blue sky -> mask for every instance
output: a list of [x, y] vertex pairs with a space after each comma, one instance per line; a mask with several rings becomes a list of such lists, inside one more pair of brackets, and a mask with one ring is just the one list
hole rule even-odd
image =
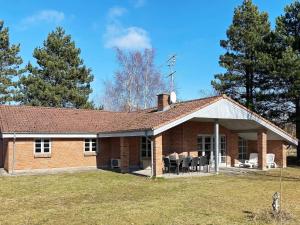
[[[12, 43], [21, 43], [21, 55], [25, 62], [33, 61], [32, 54], [34, 48], [42, 45], [48, 33], [58, 26], [63, 26], [68, 34], [71, 34], [73, 39], [81, 50], [81, 55], [86, 65], [92, 69], [95, 79], [92, 86], [94, 91], [91, 97], [98, 105], [103, 91], [103, 81], [112, 77], [117, 68], [113, 47], [118, 46], [125, 49], [141, 49], [145, 47], [153, 47], [156, 51], [156, 63], [164, 75], [168, 71], [164, 61], [173, 53], [178, 54], [176, 69], [177, 73], [175, 79], [180, 99], [189, 99], [201, 97], [200, 90], [210, 91], [210, 82], [213, 78], [213, 75], [222, 71], [218, 64], [218, 58], [224, 51], [219, 45], [219, 40], [225, 38], [226, 31], [232, 20], [234, 7], [241, 4], [242, 0], [190, 0], [186, 1], [174, 0], [83, 0], [64, 1], [60, 0], [0, 0], [0, 19], [5, 20], [5, 26], [9, 26]], [[276, 17], [283, 13], [284, 6], [292, 2], [292, 0], [254, 0], [253, 2], [258, 5], [261, 11], [268, 11], [273, 26]]]

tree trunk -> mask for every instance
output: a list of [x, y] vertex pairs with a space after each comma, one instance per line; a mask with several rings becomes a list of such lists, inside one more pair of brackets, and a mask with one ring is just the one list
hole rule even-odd
[[296, 107], [296, 137], [297, 137], [299, 141], [298, 140], [297, 153], [297, 157], [300, 161], [300, 98], [299, 98], [297, 99], [296, 100], [296, 105], [295, 103]]
[[246, 107], [249, 108], [250, 106], [250, 75], [247, 69], [246, 70], [246, 85], [245, 83], [246, 89]]

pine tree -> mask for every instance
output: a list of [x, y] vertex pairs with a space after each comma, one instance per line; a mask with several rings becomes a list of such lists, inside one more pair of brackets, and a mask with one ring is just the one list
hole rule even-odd
[[34, 66], [30, 63], [27, 65], [28, 75], [21, 78], [20, 85], [21, 95], [19, 99], [24, 104], [38, 106], [65, 107], [84, 108], [88, 108], [92, 107], [92, 103], [88, 101], [89, 95], [92, 91], [90, 85], [93, 79], [93, 75], [91, 73], [91, 69], [87, 68], [80, 57], [80, 49], [76, 47], [74, 41], [72, 41], [70, 35], [66, 35], [64, 30], [60, 26], [56, 30], [50, 33], [44, 42], [43, 47], [35, 48], [33, 55], [37, 62], [38, 66]]
[[22, 71], [23, 70], [19, 68], [22, 63], [22, 59], [19, 55], [20, 49], [20, 44], [10, 44], [9, 35], [9, 31], [7, 27], [4, 27], [4, 22], [0, 20], [0, 103], [3, 104], [9, 103], [13, 101], [16, 93], [17, 80]]
[[242, 4], [235, 9], [232, 23], [227, 31], [227, 40], [221, 40], [220, 44], [226, 51], [225, 55], [221, 55], [219, 63], [226, 71], [225, 73], [215, 75], [215, 79], [212, 82], [213, 87], [219, 92], [226, 94], [241, 103], [246, 105], [248, 108], [256, 111], [258, 103], [256, 98], [259, 85], [259, 78], [263, 71], [261, 62], [269, 60], [267, 56], [261, 52], [261, 49], [264, 44], [264, 37], [270, 33], [270, 25], [267, 13], [263, 12], [259, 12], [257, 6], [253, 5], [252, 0], [244, 0]]
[[[275, 30], [278, 37], [277, 41], [275, 46], [280, 46], [283, 51], [280, 51], [280, 55], [276, 57], [277, 61], [276, 74], [276, 82], [273, 86], [277, 86], [280, 94], [281, 103], [282, 102], [289, 106], [286, 110], [289, 120], [296, 124], [296, 137], [300, 140], [300, 2], [296, 1], [285, 8], [285, 14], [277, 18], [276, 23], [276, 28]], [[300, 160], [300, 141], [297, 149], [297, 155]]]

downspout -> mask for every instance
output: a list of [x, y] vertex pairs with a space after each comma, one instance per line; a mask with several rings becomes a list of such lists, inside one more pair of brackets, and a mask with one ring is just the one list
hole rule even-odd
[[13, 142], [13, 155], [12, 170], [12, 174], [14, 174], [15, 166], [15, 158], [16, 144], [16, 133], [14, 133]]

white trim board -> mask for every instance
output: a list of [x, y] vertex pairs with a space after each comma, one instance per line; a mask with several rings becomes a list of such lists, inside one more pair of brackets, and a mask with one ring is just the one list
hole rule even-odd
[[232, 119], [249, 120], [254, 121], [258, 123], [265, 128], [275, 133], [287, 141], [295, 145], [298, 145], [297, 139], [291, 137], [284, 132], [262, 119], [258, 116], [235, 104], [227, 99], [221, 99], [216, 102], [210, 105], [183, 117], [168, 124], [158, 128], [154, 130], [153, 135], [159, 134], [169, 129], [187, 121], [194, 118], [200, 118], [223, 119]]
[[124, 137], [141, 136], [145, 136], [147, 134], [148, 136], [152, 136], [153, 135], [153, 131], [134, 131], [130, 132], [129, 130], [128, 132], [124, 131], [126, 132], [121, 132], [105, 133], [99, 133], [98, 136], [99, 138], [112, 137]]

